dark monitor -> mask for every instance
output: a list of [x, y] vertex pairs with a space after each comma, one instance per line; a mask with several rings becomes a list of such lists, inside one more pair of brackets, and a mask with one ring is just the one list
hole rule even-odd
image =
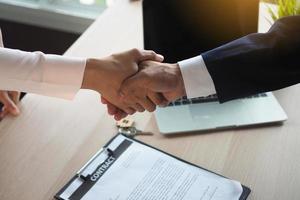
[[145, 49], [152, 50], [165, 56], [165, 62], [176, 62], [199, 55], [204, 52], [222, 45], [233, 40], [246, 35], [250, 33], [257, 32], [258, 24], [258, 16], [259, 0], [143, 0], [143, 7], [144, 35], [144, 43]]

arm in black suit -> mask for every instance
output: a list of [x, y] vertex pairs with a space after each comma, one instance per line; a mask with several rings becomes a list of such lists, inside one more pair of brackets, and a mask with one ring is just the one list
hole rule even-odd
[[207, 52], [202, 55], [208, 70], [214, 82], [215, 86], [220, 102], [222, 102], [259, 93], [280, 89], [286, 87], [299, 83], [300, 79], [300, 15], [297, 16], [282, 18], [275, 23], [268, 32], [263, 34], [257, 33], [249, 35]]

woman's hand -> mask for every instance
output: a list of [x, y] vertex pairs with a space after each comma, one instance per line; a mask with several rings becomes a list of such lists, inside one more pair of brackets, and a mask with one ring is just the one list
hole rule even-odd
[[10, 114], [14, 116], [18, 116], [20, 113], [20, 111], [17, 105], [19, 102], [20, 96], [20, 92], [12, 91], [0, 91], [0, 101], [3, 105], [3, 106], [0, 112], [0, 120], [2, 120], [6, 115]]
[[[122, 84], [126, 79], [136, 74], [139, 69], [138, 64], [144, 61], [148, 60], [152, 60], [162, 62], [164, 58], [152, 51], [133, 49], [128, 51], [112, 55], [106, 58], [100, 59], [88, 59], [82, 85], [82, 89], [91, 89], [97, 91], [109, 102], [108, 106], [114, 106], [128, 114], [132, 114], [138, 111], [144, 110], [142, 106], [135, 102], [125, 102], [121, 101], [119, 91]], [[153, 107], [155, 106], [153, 103]]]

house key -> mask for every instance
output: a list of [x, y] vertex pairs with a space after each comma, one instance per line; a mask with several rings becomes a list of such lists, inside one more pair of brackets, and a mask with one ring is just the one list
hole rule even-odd
[[136, 136], [141, 135], [146, 135], [150, 136], [154, 134], [150, 132], [146, 132], [136, 129], [138, 128], [132, 127], [119, 127], [118, 130], [118, 132], [123, 134], [128, 137], [133, 138]]

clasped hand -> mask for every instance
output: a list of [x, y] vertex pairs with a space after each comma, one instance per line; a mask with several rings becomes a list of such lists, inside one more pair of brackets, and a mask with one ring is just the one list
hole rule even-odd
[[[133, 53], [138, 55], [138, 59], [133, 59], [131, 65], [126, 65], [126, 63], [120, 63], [117, 73], [121, 78], [118, 79], [118, 83], [114, 87], [110, 86], [111, 90], [109, 90], [115, 94], [113, 95], [106, 92], [100, 92], [102, 95], [101, 99], [102, 103], [106, 104], [110, 115], [113, 115], [116, 120], [120, 120], [128, 115], [132, 115], [136, 112], [144, 112], [145, 110], [152, 112], [159, 106], [163, 107], [168, 105], [170, 101], [173, 101], [185, 95], [184, 85], [181, 73], [178, 64], [172, 64], [162, 63], [163, 57], [152, 51], [148, 51], [130, 50], [137, 52]], [[133, 58], [128, 51], [125, 57], [129, 60]], [[118, 59], [118, 55], [112, 55], [117, 59]], [[116, 99], [112, 98], [116, 95]]]

